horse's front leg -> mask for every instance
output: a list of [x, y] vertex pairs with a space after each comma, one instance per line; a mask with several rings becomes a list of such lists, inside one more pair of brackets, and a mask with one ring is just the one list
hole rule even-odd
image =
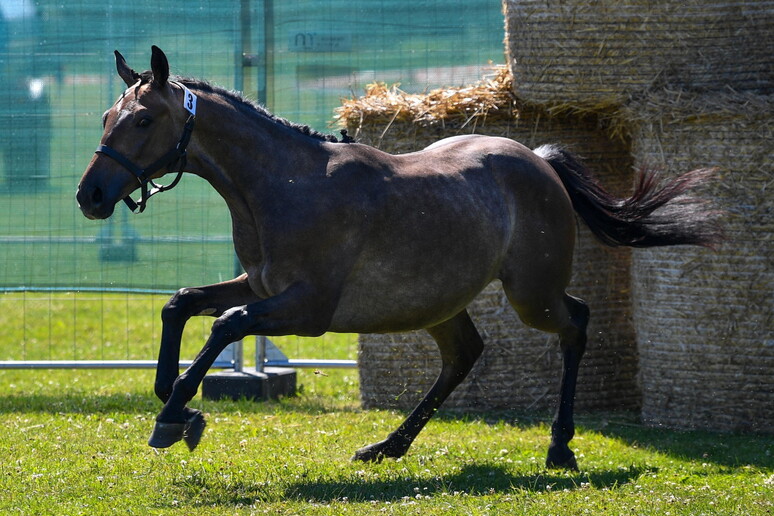
[[252, 291], [247, 281], [247, 275], [245, 274], [233, 280], [208, 286], [181, 289], [171, 297], [162, 310], [162, 332], [157, 365], [155, 384], [155, 393], [162, 402], [166, 403], [171, 395], [174, 381], [178, 378], [181, 341], [186, 322], [193, 316], [202, 315], [218, 317], [228, 309], [257, 301], [257, 297]]
[[165, 448], [183, 439], [192, 451], [196, 446], [204, 429], [204, 419], [200, 412], [187, 408], [187, 403], [195, 396], [204, 377], [218, 356], [229, 343], [239, 340], [248, 335], [283, 335], [294, 334], [308, 336], [318, 336], [327, 330], [333, 310], [311, 301], [320, 297], [310, 295], [310, 290], [301, 285], [297, 285], [274, 297], [226, 310], [218, 317], [213, 325], [211, 334], [202, 350], [188, 369], [174, 380], [172, 391], [158, 417], [148, 445], [158, 448]]

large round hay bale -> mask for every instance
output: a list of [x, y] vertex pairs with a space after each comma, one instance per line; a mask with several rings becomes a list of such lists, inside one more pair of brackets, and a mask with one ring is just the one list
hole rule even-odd
[[[350, 133], [388, 152], [406, 152], [420, 149], [446, 136], [471, 132], [510, 137], [532, 147], [545, 143], [560, 142], [570, 146], [584, 156], [606, 185], [621, 192], [628, 191], [631, 181], [631, 160], [627, 142], [609, 139], [596, 117], [582, 119], [552, 118], [540, 111], [515, 111], [508, 95], [491, 105], [492, 97], [483, 91], [478, 91], [484, 98], [477, 98], [475, 91], [446, 90], [425, 96], [413, 96], [384, 88], [347, 106], [340, 113]], [[592, 312], [587, 353], [581, 366], [577, 400], [580, 409], [636, 408], [639, 404], [636, 349], [631, 317], [629, 286], [631, 252], [626, 249], [613, 249], [601, 246], [583, 226], [578, 239], [571, 292], [587, 300]], [[561, 370], [561, 358], [556, 337], [523, 326], [496, 282], [480, 294], [470, 307], [471, 315], [485, 341], [485, 350], [469, 377], [443, 406], [477, 410], [498, 409], [556, 408]], [[407, 334], [361, 335], [359, 360], [362, 403], [367, 407], [412, 408], [429, 388], [440, 370], [438, 347], [424, 331]], [[442, 106], [449, 98], [460, 98], [460, 103]]]
[[655, 2], [647, 0], [504, 0], [506, 19], [506, 42], [517, 95], [529, 103], [573, 105], [598, 108], [610, 105], [622, 105], [633, 95], [668, 85], [696, 90], [724, 91], [728, 88], [766, 93], [774, 91], [774, 66], [772, 62], [772, 28], [774, 24], [774, 0], [668, 0]]
[[639, 346], [644, 421], [672, 427], [704, 427], [720, 429], [772, 431], [774, 427], [774, 303], [771, 298], [774, 286], [774, 193], [774, 97], [746, 94], [701, 95], [667, 91], [650, 97], [626, 109], [634, 130], [633, 153], [639, 166], [662, 168], [670, 174], [706, 166], [719, 166], [717, 180], [705, 194], [726, 212], [727, 241], [716, 251], [687, 247], [644, 250], [634, 253], [633, 282], [635, 301], [635, 324]]

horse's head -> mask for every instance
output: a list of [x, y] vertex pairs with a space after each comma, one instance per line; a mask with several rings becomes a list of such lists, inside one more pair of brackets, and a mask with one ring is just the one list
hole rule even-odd
[[193, 125], [193, 116], [182, 107], [180, 99], [187, 92], [180, 84], [169, 82], [169, 67], [167, 59], [163, 52], [154, 46], [152, 50], [151, 70], [140, 74], [131, 69], [119, 52], [115, 51], [117, 72], [128, 87], [111, 108], [105, 112], [102, 119], [104, 130], [100, 145], [84, 173], [78, 186], [76, 197], [80, 208], [86, 217], [92, 219], [103, 219], [112, 215], [117, 202], [127, 197], [138, 188], [143, 188], [142, 209], [148, 196], [147, 185], [170, 170], [184, 155], [184, 144], [181, 152], [176, 152], [183, 139], [180, 135], [185, 129], [185, 145]]

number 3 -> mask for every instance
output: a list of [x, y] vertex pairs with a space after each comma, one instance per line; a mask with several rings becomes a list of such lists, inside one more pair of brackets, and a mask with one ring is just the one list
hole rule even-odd
[[184, 96], [183, 107], [193, 115], [197, 114], [196, 113], [197, 103], [197, 99], [196, 95], [191, 92], [188, 88], [182, 85], [184, 92]]

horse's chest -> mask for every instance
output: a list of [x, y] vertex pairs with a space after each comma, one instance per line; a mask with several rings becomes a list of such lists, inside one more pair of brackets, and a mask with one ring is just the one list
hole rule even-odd
[[260, 241], [256, 232], [246, 230], [244, 226], [239, 227], [235, 225], [233, 233], [233, 239], [234, 247], [237, 257], [242, 268], [247, 274], [249, 283], [253, 291], [261, 297], [269, 297], [270, 293], [267, 291], [262, 278], [266, 260], [261, 248]]
[[235, 230], [233, 234], [233, 240], [235, 251], [240, 262], [246, 271], [249, 266], [258, 264], [263, 259], [258, 239], [245, 234], [245, 231], [241, 230]]
[[[296, 245], [286, 249], [287, 245], [280, 245], [272, 238], [261, 238], [261, 233], [241, 230], [234, 232], [234, 242], [235, 250], [241, 266], [248, 275], [248, 281], [253, 291], [261, 298], [268, 298], [278, 294], [303, 275], [304, 265], [304, 257], [309, 255]], [[288, 236], [279, 240], [285, 243], [291, 243], [296, 240]]]

